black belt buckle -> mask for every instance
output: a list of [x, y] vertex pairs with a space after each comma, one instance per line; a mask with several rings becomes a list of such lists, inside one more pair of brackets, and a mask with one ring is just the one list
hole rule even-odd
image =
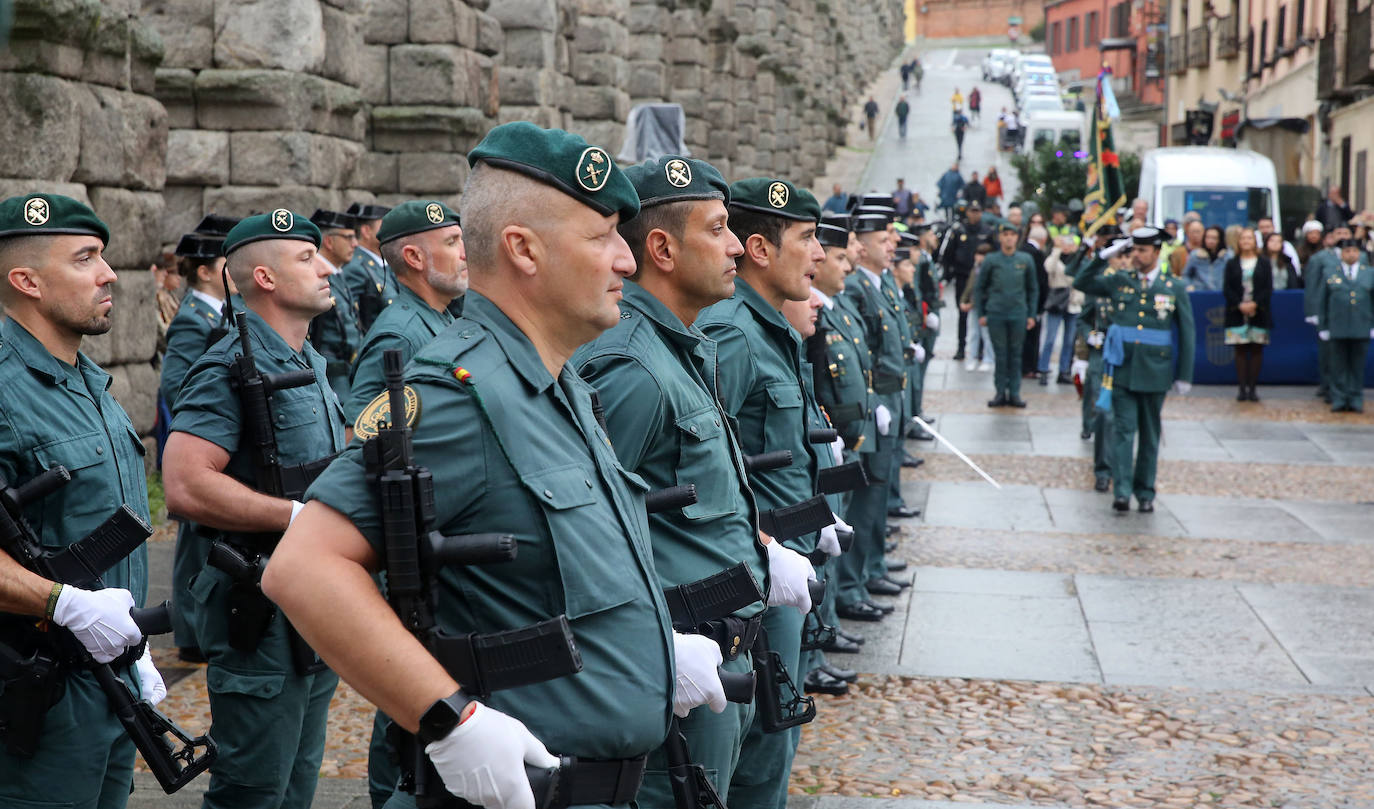
[[817, 491], [821, 494], [838, 494], [861, 489], [869, 485], [869, 480], [861, 462], [856, 460], [819, 470], [817, 477]]
[[813, 533], [834, 524], [834, 515], [823, 495], [817, 495], [799, 503], [763, 512], [759, 516], [759, 528], [777, 540], [787, 540]]

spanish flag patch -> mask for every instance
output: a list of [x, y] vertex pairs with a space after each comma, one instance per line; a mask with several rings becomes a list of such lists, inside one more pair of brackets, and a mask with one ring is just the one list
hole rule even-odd
[[453, 375], [457, 380], [466, 384], [470, 384], [471, 376], [472, 376], [470, 372], [460, 366], [456, 366], [452, 371]]

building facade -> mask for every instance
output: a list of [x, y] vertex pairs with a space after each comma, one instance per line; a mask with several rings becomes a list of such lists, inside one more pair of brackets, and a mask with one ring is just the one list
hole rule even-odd
[[1374, 120], [1374, 56], [1371, 52], [1371, 38], [1374, 34], [1374, 4], [1367, 0], [1330, 0], [1331, 12], [1319, 41], [1317, 65], [1317, 95], [1321, 105], [1321, 119], [1325, 133], [1321, 163], [1321, 186], [1338, 185], [1348, 203], [1358, 211], [1374, 208]]
[[1044, 9], [1041, 0], [915, 0], [914, 29], [916, 36], [928, 39], [1005, 36], [1013, 29], [1019, 34], [1018, 44], [1030, 44], [1028, 32], [1042, 21]]

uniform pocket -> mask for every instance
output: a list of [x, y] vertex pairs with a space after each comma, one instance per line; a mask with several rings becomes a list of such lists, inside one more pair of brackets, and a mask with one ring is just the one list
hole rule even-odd
[[[111, 496], [92, 496], [96, 491], [109, 495], [109, 488], [103, 485], [88, 487], [77, 485], [83, 480], [100, 480], [103, 471], [99, 467], [110, 457], [105, 436], [102, 432], [94, 431], [37, 446], [33, 451], [38, 466], [47, 471], [62, 466], [70, 473], [73, 481], [42, 500], [43, 525], [79, 524], [88, 519], [100, 518], [97, 523], [113, 512], [117, 505]], [[73, 491], [85, 493], [84, 497], [71, 496]]]
[[207, 688], [214, 694], [235, 694], [263, 699], [272, 699], [281, 694], [284, 686], [286, 674], [278, 672], [240, 672], [216, 666], [207, 668]]
[[564, 611], [570, 619], [590, 615], [628, 602], [639, 594], [631, 547], [614, 507], [601, 498], [594, 469], [578, 465], [569, 465], [521, 475], [522, 482], [542, 508], [552, 538], [564, 594]]
[[731, 485], [735, 480], [735, 475], [726, 472], [733, 464], [722, 418], [713, 405], [678, 418], [675, 423], [679, 430], [679, 460], [676, 471], [676, 480], [679, 485], [693, 484], [696, 488], [699, 501], [682, 509], [682, 513], [690, 519], [708, 519], [731, 513]]
[[[799, 385], [795, 382], [779, 381], [766, 384], [765, 388], [769, 399], [770, 406], [765, 418], [764, 452], [791, 448], [796, 442], [798, 436], [804, 436], [805, 430], [802, 393]], [[801, 458], [794, 458], [794, 462], [801, 462]]]

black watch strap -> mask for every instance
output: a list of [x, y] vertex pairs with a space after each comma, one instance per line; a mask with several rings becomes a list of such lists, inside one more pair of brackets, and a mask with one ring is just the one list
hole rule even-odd
[[449, 696], [434, 702], [420, 718], [417, 736], [422, 744], [428, 744], [444, 738], [459, 725], [463, 712], [473, 700], [459, 690]]

